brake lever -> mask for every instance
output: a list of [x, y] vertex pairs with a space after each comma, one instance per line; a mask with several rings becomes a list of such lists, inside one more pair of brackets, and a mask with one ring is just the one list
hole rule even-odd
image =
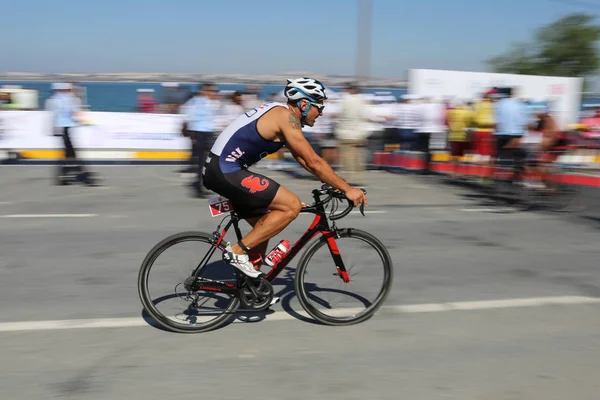
[[[365, 216], [364, 211], [364, 203], [360, 203], [359, 210], [362, 215]], [[366, 196], [367, 192], [364, 188], [361, 188], [361, 189]]]

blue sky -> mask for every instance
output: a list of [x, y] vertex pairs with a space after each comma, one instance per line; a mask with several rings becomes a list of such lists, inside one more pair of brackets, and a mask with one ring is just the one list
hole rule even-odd
[[[1, 71], [60, 72], [171, 72], [268, 74], [298, 71], [315, 73], [352, 75], [356, 66], [357, 0], [19, 0], [2, 1], [0, 47], [2, 56]], [[488, 71], [484, 60], [507, 49], [511, 43], [529, 40], [536, 28], [572, 12], [600, 12], [568, 1], [543, 0], [373, 0], [371, 76], [403, 78], [409, 68], [426, 68]]]

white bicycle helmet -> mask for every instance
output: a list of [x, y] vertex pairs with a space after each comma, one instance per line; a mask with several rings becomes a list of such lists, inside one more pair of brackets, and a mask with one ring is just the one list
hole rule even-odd
[[288, 79], [284, 92], [287, 99], [292, 102], [296, 102], [302, 99], [306, 99], [315, 102], [320, 102], [328, 98], [325, 92], [325, 86], [316, 79], [302, 77], [297, 79], [292, 80]]
[[306, 118], [311, 107], [311, 102], [303, 111], [302, 109], [299, 100], [305, 99], [314, 102], [321, 102], [326, 99], [325, 88], [318, 80], [304, 77], [292, 80], [288, 79], [287, 84], [285, 88], [284, 93], [289, 102], [296, 103], [297, 108], [300, 110], [301, 116], [300, 122], [302, 127], [304, 127], [306, 122]]

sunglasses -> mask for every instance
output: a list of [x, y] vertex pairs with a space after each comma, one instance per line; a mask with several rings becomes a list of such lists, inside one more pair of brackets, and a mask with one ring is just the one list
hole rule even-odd
[[310, 104], [318, 109], [319, 113], [322, 113], [325, 107], [325, 105], [320, 103], [310, 102], [309, 102]]

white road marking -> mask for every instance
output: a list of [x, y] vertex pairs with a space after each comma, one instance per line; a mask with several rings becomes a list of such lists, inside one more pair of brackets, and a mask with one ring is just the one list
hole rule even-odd
[[[577, 296], [557, 296], [553, 297], [524, 298], [495, 300], [473, 301], [404, 305], [386, 306], [382, 307], [382, 311], [397, 313], [427, 313], [500, 309], [562, 305], [600, 304], [600, 298]], [[113, 318], [91, 319], [59, 320], [12, 322], [0, 323], [0, 332], [44, 331], [49, 330], [80, 329], [121, 328], [147, 326], [148, 322], [139, 317], [131, 318]], [[266, 321], [273, 321], [292, 320], [296, 318], [285, 312], [279, 312], [264, 316]], [[328, 314], [347, 315], [357, 313], [363, 310], [362, 308], [345, 308]], [[244, 313], [238, 315], [243, 319], [239, 323], [243, 323]], [[300, 312], [304, 316], [308, 316], [304, 312]], [[255, 316], [247, 316], [251, 319]]]
[[0, 215], [0, 218], [15, 218], [13, 219], [20, 218], [82, 218], [97, 217], [99, 214], [8, 214], [6, 215]]
[[511, 308], [528, 307], [535, 307], [555, 305], [594, 304], [600, 304], [600, 298], [579, 296], [556, 296], [554, 297], [520, 298], [514, 299], [489, 300], [479, 301], [470, 301], [447, 303], [406, 305], [394, 306], [394, 311], [405, 313], [418, 313], [433, 312], [456, 311], [462, 311]]
[[11, 202], [5, 201], [0, 201], [0, 205], [6, 205], [11, 204]]

